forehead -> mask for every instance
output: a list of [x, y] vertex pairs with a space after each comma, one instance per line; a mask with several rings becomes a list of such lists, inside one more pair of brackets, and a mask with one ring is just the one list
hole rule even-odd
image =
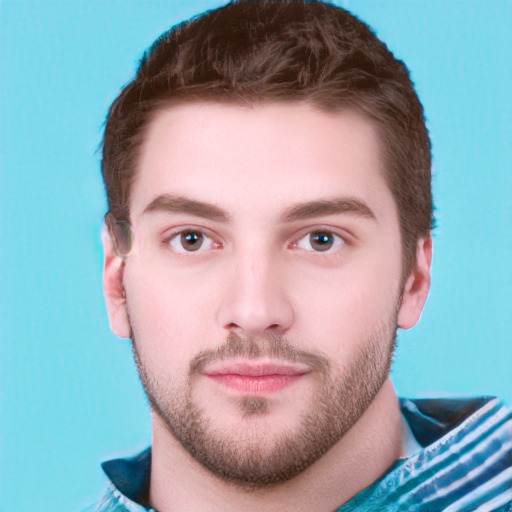
[[377, 212], [395, 208], [392, 198], [384, 179], [384, 171], [377, 130], [371, 121], [352, 111], [327, 113], [307, 104], [292, 104], [280, 103], [245, 106], [216, 103], [191, 103], [174, 106], [158, 112], [148, 126], [142, 146], [135, 179], [132, 187], [130, 205], [132, 220], [136, 220], [152, 200], [163, 194], [181, 195], [216, 204], [228, 211], [241, 212], [267, 212], [269, 216], [294, 203], [340, 196], [356, 197], [372, 203]]

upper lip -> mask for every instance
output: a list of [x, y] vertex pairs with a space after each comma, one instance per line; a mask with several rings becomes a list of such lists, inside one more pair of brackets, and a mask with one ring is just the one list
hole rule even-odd
[[309, 372], [310, 368], [303, 364], [297, 363], [262, 361], [249, 361], [229, 362], [223, 361], [210, 366], [204, 373], [211, 376], [218, 375], [231, 375], [252, 376], [283, 375], [288, 376], [301, 375]]

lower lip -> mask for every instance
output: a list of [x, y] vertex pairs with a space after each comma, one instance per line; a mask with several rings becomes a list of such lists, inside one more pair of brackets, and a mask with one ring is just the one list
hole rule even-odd
[[274, 374], [275, 375], [252, 376], [233, 374], [214, 375], [207, 376], [223, 386], [245, 394], [257, 395], [273, 393], [281, 390], [295, 383], [303, 374], [286, 375]]

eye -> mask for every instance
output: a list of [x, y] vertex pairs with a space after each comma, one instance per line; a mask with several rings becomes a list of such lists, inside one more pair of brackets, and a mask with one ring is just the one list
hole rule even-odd
[[341, 247], [346, 243], [342, 237], [328, 230], [317, 230], [310, 232], [296, 242], [295, 247], [309, 251], [324, 252]]
[[173, 251], [177, 253], [197, 252], [211, 249], [219, 247], [220, 245], [202, 231], [198, 229], [187, 229], [171, 235], [166, 241]]

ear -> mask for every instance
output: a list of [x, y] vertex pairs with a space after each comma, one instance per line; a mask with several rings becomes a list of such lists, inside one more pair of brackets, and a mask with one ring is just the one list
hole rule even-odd
[[414, 267], [405, 282], [398, 315], [398, 327], [405, 329], [409, 329], [415, 326], [419, 321], [430, 290], [431, 280], [431, 269], [433, 248], [431, 234], [420, 240], [417, 245], [416, 260]]
[[108, 229], [105, 225], [102, 231], [102, 242], [104, 250], [104, 264], [103, 281], [108, 315], [109, 317], [111, 330], [117, 335], [123, 338], [129, 338], [131, 330], [126, 307], [126, 302], [125, 291], [123, 281], [123, 275], [125, 264], [124, 260], [116, 254]]

